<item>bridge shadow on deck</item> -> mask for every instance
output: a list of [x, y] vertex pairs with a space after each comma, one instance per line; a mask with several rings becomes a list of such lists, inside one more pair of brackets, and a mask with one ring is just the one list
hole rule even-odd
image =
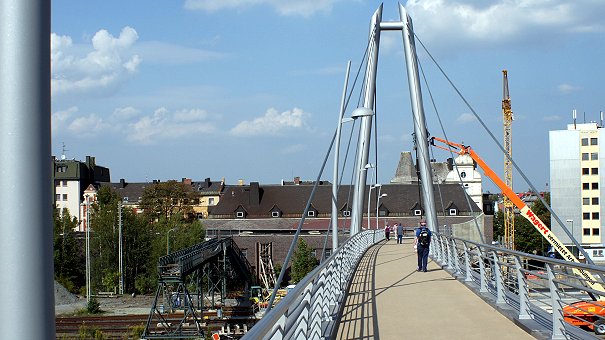
[[411, 240], [406, 239], [403, 244], [397, 244], [395, 240], [384, 241], [370, 248], [362, 258], [349, 287], [335, 339], [486, 339], [520, 339], [532, 337], [519, 328], [432, 261], [430, 259], [428, 272], [416, 272], [417, 256], [413, 249]]

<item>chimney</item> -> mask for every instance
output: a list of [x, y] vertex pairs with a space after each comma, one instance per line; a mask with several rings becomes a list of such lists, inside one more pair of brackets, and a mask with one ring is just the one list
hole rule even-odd
[[249, 201], [251, 206], [258, 206], [260, 203], [260, 199], [259, 182], [251, 182], [250, 185], [250, 196]]
[[299, 176], [295, 176], [297, 177], [294, 177], [294, 184], [296, 185], [300, 185], [301, 181]]
[[449, 171], [452, 171], [453, 169], [453, 160], [452, 158], [448, 158], [447, 161], [447, 167]]
[[123, 179], [120, 179], [120, 186], [118, 187], [122, 188], [125, 188], [126, 184], [125, 179], [121, 178]]
[[211, 184], [210, 178], [205, 178], [205, 186], [206, 188], [210, 188]]
[[192, 184], [192, 180], [188, 178], [182, 178], [182, 183], [187, 185], [191, 185]]

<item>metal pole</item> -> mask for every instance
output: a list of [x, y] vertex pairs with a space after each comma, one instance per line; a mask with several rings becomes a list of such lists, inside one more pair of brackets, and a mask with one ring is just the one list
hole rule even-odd
[[2, 246], [0, 250], [0, 261], [3, 267], [3, 274], [0, 279], [0, 299], [5, 307], [1, 312], [0, 334], [7, 339], [49, 339], [55, 337], [53, 281], [53, 227], [52, 208], [54, 204], [52, 193], [50, 74], [50, 1], [42, 0], [0, 0], [0, 165], [0, 215], [2, 219]]
[[370, 186], [369, 190], [368, 191], [367, 209], [367, 227], [369, 231], [371, 229], [370, 220], [370, 205], [371, 193], [374, 188], [375, 188], [374, 186]]
[[85, 195], [86, 203], [86, 260], [86, 290], [87, 302], [90, 302], [91, 294], [91, 272], [90, 249], [90, 195]]
[[122, 229], [123, 225], [122, 216], [122, 204], [119, 200], [118, 205], [119, 230], [119, 273], [120, 277], [119, 286], [119, 293], [120, 295], [124, 294], [124, 288], [123, 261], [123, 250]]
[[333, 175], [332, 194], [333, 195], [332, 202], [332, 253], [336, 252], [338, 245], [338, 206], [337, 208], [338, 182], [339, 154], [341, 130], [343, 122], [344, 111], [346, 98], [347, 86], [349, 78], [351, 63], [351, 61], [348, 61], [343, 88], [338, 123], [336, 134]]
[[[359, 232], [363, 214], [363, 204], [367, 173], [366, 171], [359, 171], [367, 164], [370, 145], [373, 114], [361, 117], [360, 132], [357, 149], [358, 153], [355, 166], [355, 186], [353, 194], [350, 235], [352, 236]], [[369, 37], [368, 56], [365, 79], [366, 79], [363, 107], [372, 110], [374, 106], [374, 99], [376, 84], [376, 75], [380, 35], [380, 24], [383, 5], [381, 4], [372, 17], [370, 25]]]
[[400, 18], [403, 23], [403, 36], [410, 96], [414, 120], [414, 128], [416, 139], [416, 144], [418, 155], [418, 164], [422, 190], [422, 198], [423, 206], [426, 212], [427, 227], [431, 230], [438, 231], [437, 217], [434, 204], [434, 196], [428, 144], [428, 134], [426, 126], [422, 97], [419, 78], [412, 21], [406, 12], [405, 8], [399, 3]]

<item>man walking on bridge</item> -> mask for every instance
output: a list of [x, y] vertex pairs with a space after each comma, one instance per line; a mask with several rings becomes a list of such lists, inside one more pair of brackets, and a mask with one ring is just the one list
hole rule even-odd
[[397, 242], [398, 244], [402, 244], [403, 242], [403, 227], [400, 222], [399, 224], [398, 222], [396, 229], [397, 235]]
[[416, 231], [417, 257], [418, 255], [418, 271], [427, 272], [427, 266], [429, 251], [429, 247], [431, 239], [432, 234], [426, 225], [426, 221], [421, 219], [420, 223], [420, 227]]

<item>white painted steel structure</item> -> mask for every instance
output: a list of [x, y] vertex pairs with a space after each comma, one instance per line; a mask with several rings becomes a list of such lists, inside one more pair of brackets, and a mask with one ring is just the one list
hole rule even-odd
[[252, 327], [242, 339], [320, 339], [327, 338], [335, 331], [339, 313], [346, 297], [347, 289], [359, 262], [366, 250], [376, 242], [384, 240], [384, 232], [366, 230], [354, 235], [349, 239], [327, 260], [310, 273], [292, 290], [258, 323]]

